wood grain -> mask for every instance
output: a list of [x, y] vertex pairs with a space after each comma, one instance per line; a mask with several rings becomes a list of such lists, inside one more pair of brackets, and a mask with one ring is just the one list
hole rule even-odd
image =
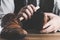
[[[25, 36], [27, 37], [24, 37], [28, 40], [60, 40], [60, 33], [52, 33], [48, 34], [29, 34]], [[0, 38], [0, 40], [6, 40], [1, 38]]]
[[52, 33], [50, 34], [28, 34], [26, 38], [26, 39], [31, 40], [60, 40], [60, 33]]

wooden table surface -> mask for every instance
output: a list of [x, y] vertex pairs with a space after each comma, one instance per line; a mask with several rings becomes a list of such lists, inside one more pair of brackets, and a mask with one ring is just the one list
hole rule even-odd
[[[60, 40], [60, 33], [52, 33], [48, 34], [28, 34], [25, 38], [29, 40]], [[0, 38], [0, 40], [6, 40], [1, 38]]]
[[60, 33], [53, 33], [49, 34], [28, 34], [26, 38], [30, 40], [60, 40]]

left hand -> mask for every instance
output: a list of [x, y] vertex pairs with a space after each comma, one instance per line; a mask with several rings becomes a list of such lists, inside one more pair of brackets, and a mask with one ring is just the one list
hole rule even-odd
[[54, 14], [50, 13], [43, 13], [51, 18], [50, 19], [43, 27], [43, 31], [42, 29], [40, 32], [45, 33], [56, 32], [57, 32], [57, 31], [60, 27], [60, 17]]

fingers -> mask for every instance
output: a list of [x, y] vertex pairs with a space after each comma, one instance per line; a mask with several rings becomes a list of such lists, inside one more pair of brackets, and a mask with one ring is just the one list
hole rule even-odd
[[23, 7], [19, 13], [21, 13], [24, 18], [26, 19], [24, 20], [30, 19], [34, 12], [35, 12], [36, 8], [34, 5], [30, 4], [30, 5]]
[[32, 6], [27, 6], [28, 9], [33, 16], [33, 11], [31, 7]]
[[25, 10], [26, 13], [26, 17], [27, 15], [30, 19], [32, 15], [32, 14], [27, 8], [26, 11]]
[[50, 26], [51, 25], [51, 21], [48, 22], [48, 23], [43, 26], [43, 30], [44, 29]]
[[35, 6], [31, 4], [32, 5], [30, 5], [34, 12], [36, 11], [36, 7]]
[[56, 15], [52, 14], [50, 14], [46, 13], [46, 15], [53, 17], [51, 15], [55, 16], [52, 18], [54, 19], [51, 19], [44, 25], [42, 30], [40, 31], [43, 33], [48, 33], [53, 32], [57, 32], [57, 31], [60, 27], [60, 17]]
[[22, 12], [23, 18], [25, 18], [26, 21], [28, 17], [27, 16], [24, 12], [23, 14]]
[[54, 31], [54, 27], [53, 26], [49, 26], [49, 27], [41, 31], [41, 32], [45, 33], [49, 33], [53, 31]]
[[51, 20], [46, 24], [44, 25], [42, 31], [40, 32], [45, 33], [46, 33], [55, 32], [53, 33], [57, 32], [58, 28], [59, 30], [59, 25], [55, 23], [57, 22], [53, 20]]
[[56, 26], [50, 25], [52, 26], [50, 26], [47, 28], [40, 31], [42, 33], [49, 33], [53, 32], [56, 33], [58, 29], [58, 27]]
[[49, 33], [53, 31], [54, 31], [54, 27], [52, 23], [52, 21], [51, 19], [48, 23], [43, 26], [43, 30], [40, 32], [45, 33]]

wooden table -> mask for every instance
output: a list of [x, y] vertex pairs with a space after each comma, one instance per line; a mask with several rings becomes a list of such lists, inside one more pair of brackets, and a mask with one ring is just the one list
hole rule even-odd
[[30, 40], [60, 40], [60, 33], [53, 33], [49, 34], [31, 34], [27, 35], [27, 37], [26, 38]]
[[[28, 40], [60, 40], [60, 33], [53, 33], [49, 34], [28, 34], [25, 38]], [[1, 38], [0, 38], [0, 40], [6, 40]]]

